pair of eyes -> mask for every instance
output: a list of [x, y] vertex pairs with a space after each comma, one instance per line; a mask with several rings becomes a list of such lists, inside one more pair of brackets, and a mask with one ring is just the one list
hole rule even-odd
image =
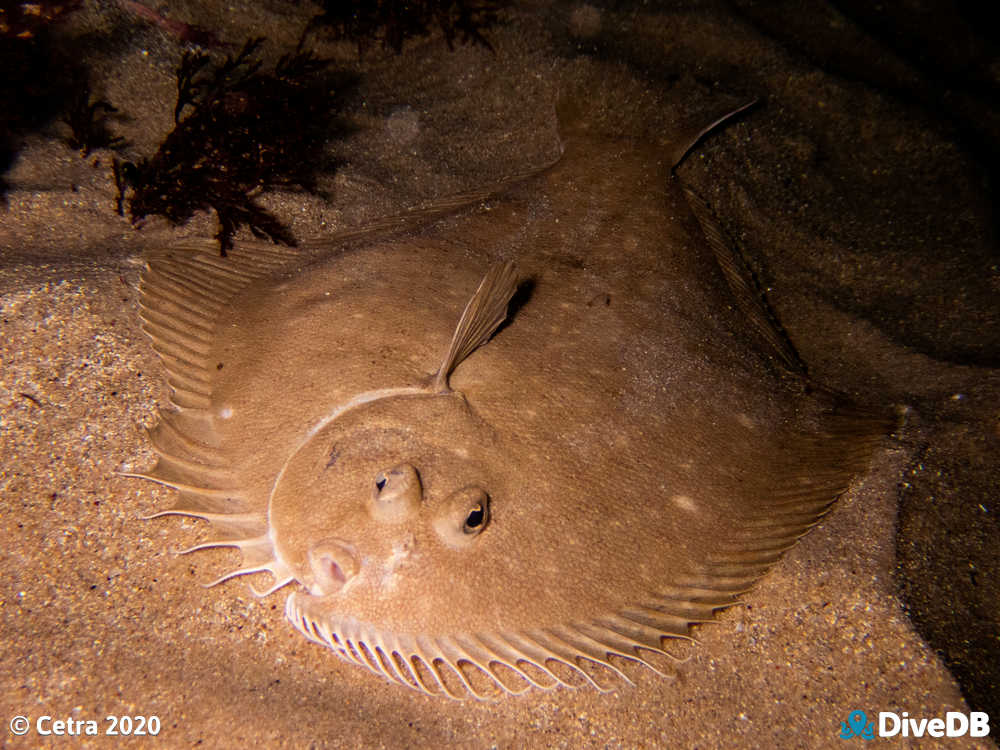
[[[489, 522], [489, 497], [485, 490], [475, 485], [470, 485], [454, 491], [436, 508], [432, 525], [445, 542], [453, 546], [463, 546], [469, 543], [485, 529]], [[377, 473], [373, 482], [370, 511], [375, 519], [389, 523], [399, 523], [415, 518], [423, 497], [423, 491], [418, 472], [412, 465], [404, 463]]]

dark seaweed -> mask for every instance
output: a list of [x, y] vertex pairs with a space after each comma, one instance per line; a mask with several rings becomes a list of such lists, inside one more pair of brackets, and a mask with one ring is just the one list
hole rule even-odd
[[80, 7], [82, 0], [36, 0], [30, 4], [16, 0], [0, 0], [0, 38], [25, 40], [35, 38], [53, 23]]
[[359, 56], [363, 55], [365, 50], [372, 40], [380, 40], [383, 46], [400, 52], [406, 39], [427, 35], [435, 25], [442, 30], [449, 49], [453, 49], [455, 40], [460, 34], [462, 43], [479, 44], [492, 51], [492, 47], [483, 32], [497, 24], [499, 11], [508, 4], [507, 0], [325, 0], [321, 3], [324, 11], [310, 22], [310, 29], [327, 29], [335, 38], [352, 40], [357, 44]]
[[0, 201], [6, 198], [7, 185], [2, 176], [14, 161], [26, 134], [43, 128], [60, 115], [63, 102], [72, 91], [77, 62], [71, 50], [53, 41], [50, 32], [51, 28], [79, 6], [79, 2], [45, 2], [25, 3], [0, 0], [0, 100], [5, 104], [0, 110]]
[[174, 37], [185, 43], [206, 48], [212, 48], [219, 47], [221, 43], [214, 31], [195, 25], [185, 23], [162, 15], [156, 10], [134, 0], [119, 0], [119, 7], [132, 16], [157, 27], [165, 33]]
[[321, 159], [326, 140], [346, 133], [346, 127], [337, 115], [342, 97], [354, 84], [352, 76], [330, 72], [328, 62], [300, 49], [281, 58], [271, 73], [265, 72], [256, 54], [264, 39], [249, 39], [238, 54], [215, 64], [205, 52], [186, 52], [177, 72], [178, 90], [174, 112], [175, 126], [151, 159], [114, 164], [119, 212], [124, 212], [125, 202], [134, 223], [151, 214], [162, 215], [174, 224], [185, 224], [196, 211], [214, 209], [219, 221], [218, 239], [222, 256], [233, 246], [233, 234], [244, 225], [257, 237], [292, 246], [297, 244], [289, 229], [253, 200], [257, 195], [276, 187], [296, 187], [316, 194], [318, 171], [336, 169], [336, 162]]
[[83, 83], [73, 92], [63, 119], [71, 128], [71, 133], [66, 142], [73, 148], [79, 149], [84, 157], [94, 150], [104, 148], [116, 149], [124, 146], [124, 139], [111, 133], [107, 126], [107, 115], [117, 113], [118, 109], [106, 100], [93, 98], [89, 83]]

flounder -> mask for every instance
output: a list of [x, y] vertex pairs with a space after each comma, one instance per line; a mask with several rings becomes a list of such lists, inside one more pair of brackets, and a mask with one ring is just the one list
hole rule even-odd
[[320, 244], [303, 254], [248, 242], [221, 259], [207, 243], [174, 247], [151, 256], [141, 282], [142, 321], [169, 375], [173, 403], [149, 435], [160, 460], [144, 477], [180, 490], [176, 506], [155, 515], [180, 514], [209, 520], [214, 534], [193, 549], [228, 545], [241, 551], [242, 564], [218, 580], [264, 571], [273, 577], [262, 597], [287, 586], [286, 616], [307, 638], [382, 676], [420, 691], [460, 698], [566, 685], [609, 689], [628, 677], [629, 663], [669, 672], [675, 644], [731, 604], [820, 519], [866, 465], [888, 424], [807, 383], [789, 346], [773, 326], [704, 206], [680, 187], [671, 172], [687, 141], [670, 156], [650, 144], [606, 136], [584, 125], [564, 129], [564, 153], [558, 162], [536, 174]]

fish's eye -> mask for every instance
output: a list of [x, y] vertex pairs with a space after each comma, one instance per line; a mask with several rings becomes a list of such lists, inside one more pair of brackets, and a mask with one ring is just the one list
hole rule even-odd
[[487, 508], [484, 504], [478, 503], [469, 512], [464, 523], [463, 528], [464, 533], [469, 534], [477, 534], [485, 524]]
[[444, 501], [433, 522], [434, 528], [440, 538], [449, 546], [458, 548], [468, 546], [479, 536], [488, 525], [490, 516], [489, 497], [481, 487], [469, 486], [455, 491]]
[[375, 519], [390, 523], [402, 522], [414, 514], [420, 505], [422, 498], [422, 488], [418, 473], [412, 465], [404, 463], [376, 473], [369, 508], [371, 514]]

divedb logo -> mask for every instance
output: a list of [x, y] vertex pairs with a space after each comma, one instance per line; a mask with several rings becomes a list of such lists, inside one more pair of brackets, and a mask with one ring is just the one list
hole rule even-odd
[[856, 710], [849, 714], [847, 721], [842, 721], [839, 736], [846, 740], [854, 738], [869, 741], [876, 738], [909, 737], [917, 738], [928, 737], [984, 737], [989, 735], [990, 731], [988, 714], [984, 712], [947, 712], [944, 718], [912, 718], [906, 711], [899, 714], [892, 712], [878, 712], [877, 731], [874, 722], [870, 722], [864, 711]]
[[945, 718], [920, 719], [910, 718], [906, 711], [900, 715], [892, 712], [879, 712], [878, 733], [879, 737], [893, 737], [897, 736], [908, 737], [961, 737], [967, 735], [971, 737], [983, 737], [989, 734], [989, 716], [984, 712], [972, 712], [968, 714], [957, 712], [947, 712]]

